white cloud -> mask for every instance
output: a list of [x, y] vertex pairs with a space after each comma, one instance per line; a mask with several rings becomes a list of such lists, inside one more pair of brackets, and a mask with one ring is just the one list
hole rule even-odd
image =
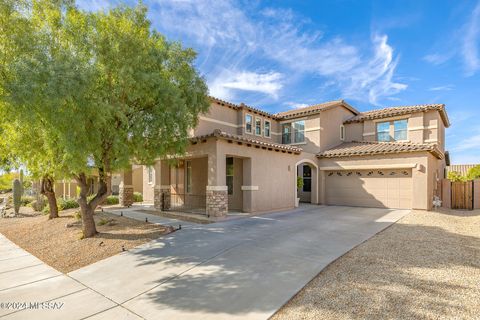
[[449, 60], [452, 56], [452, 54], [447, 53], [443, 54], [437, 53], [432, 53], [434, 54], [429, 54], [423, 57], [423, 61], [424, 60], [434, 65], [439, 65], [444, 63]]
[[259, 73], [244, 71], [229, 71], [225, 70], [222, 74], [215, 79], [210, 86], [211, 94], [226, 99], [233, 95], [228, 91], [232, 89], [265, 93], [276, 99], [278, 96], [278, 92], [282, 87], [282, 74], [275, 72]]
[[472, 75], [480, 69], [480, 59], [478, 49], [480, 41], [480, 0], [474, 10], [470, 19], [466, 25], [465, 35], [463, 39], [463, 43], [462, 52], [463, 56], [467, 69], [467, 74]]
[[437, 86], [429, 88], [429, 91], [450, 91], [454, 89], [454, 85], [448, 84], [450, 85]]
[[467, 138], [460, 141], [452, 148], [452, 151], [458, 152], [463, 151], [471, 151], [477, 149], [477, 151], [480, 147], [480, 133], [476, 133], [478, 134], [473, 134], [468, 137]]
[[291, 109], [299, 109], [304, 108], [309, 106], [311, 105], [306, 103], [292, 102], [286, 102], [282, 104], [284, 105]]
[[[377, 103], [380, 99], [394, 95], [407, 88], [406, 84], [395, 82], [394, 72], [398, 62], [393, 53], [393, 48], [387, 44], [387, 35], [376, 35], [371, 38], [373, 51], [368, 53], [338, 37], [326, 40], [322, 31], [309, 28], [308, 20], [296, 15], [290, 10], [268, 8], [260, 12], [261, 20], [250, 14], [255, 8], [247, 11], [236, 3], [228, 0], [208, 1], [187, 1], [165, 0], [153, 2], [151, 16], [158, 29], [195, 44], [197, 51], [210, 52], [202, 56], [204, 60], [199, 62], [210, 83], [212, 95], [216, 92], [228, 96], [232, 94], [231, 90], [252, 90], [255, 83], [260, 83], [258, 92], [262, 92], [274, 98], [280, 96], [282, 87], [279, 83], [278, 74], [288, 74], [290, 79], [311, 75], [320, 76], [325, 82], [334, 83], [337, 90], [341, 92], [345, 97]], [[235, 77], [230, 74], [225, 75], [225, 70], [241, 70], [241, 74]], [[260, 65], [269, 70], [265, 75], [255, 71]]]
[[441, 49], [438, 49], [439, 52], [428, 54], [422, 58], [433, 65], [440, 65], [450, 60], [455, 57], [462, 59], [465, 67], [465, 72], [468, 77], [480, 70], [480, 56], [479, 52], [480, 42], [480, 1], [478, 1], [472, 12], [462, 26], [449, 35], [443, 35], [440, 39], [440, 45]]

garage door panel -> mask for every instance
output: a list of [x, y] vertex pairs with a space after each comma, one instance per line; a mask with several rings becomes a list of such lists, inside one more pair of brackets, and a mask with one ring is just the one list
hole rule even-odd
[[332, 205], [344, 205], [374, 207], [401, 208], [412, 208], [412, 186], [411, 169], [406, 170], [384, 170], [338, 171], [326, 171], [326, 189], [325, 193], [326, 199], [326, 203]]

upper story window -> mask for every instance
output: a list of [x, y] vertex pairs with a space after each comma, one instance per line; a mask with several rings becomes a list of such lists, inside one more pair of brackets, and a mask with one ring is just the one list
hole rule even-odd
[[390, 141], [403, 141], [407, 140], [408, 121], [407, 119], [398, 120], [385, 122], [377, 123], [377, 141], [389, 142]]
[[340, 127], [340, 140], [344, 141], [345, 139], [345, 127], [346, 126], [342, 125]]
[[255, 134], [257, 135], [261, 135], [262, 133], [261, 123], [261, 119], [259, 118], [255, 118]]
[[271, 125], [270, 121], [266, 120], [264, 122], [264, 136], [270, 138], [271, 134], [270, 130], [272, 129], [270, 127]]
[[245, 131], [248, 133], [252, 133], [252, 127], [253, 117], [251, 115], [247, 114], [245, 116]]
[[400, 120], [394, 121], [394, 140], [397, 141], [407, 140], [407, 129], [408, 123], [406, 119], [402, 120]]
[[301, 143], [305, 141], [305, 122], [304, 120], [301, 120], [290, 123], [287, 123], [282, 125], [282, 143], [284, 144], [297, 143]]

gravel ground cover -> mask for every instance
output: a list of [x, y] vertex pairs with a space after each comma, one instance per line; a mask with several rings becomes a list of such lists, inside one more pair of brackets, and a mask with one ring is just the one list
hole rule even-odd
[[445, 211], [438, 212], [414, 211], [398, 222], [352, 250], [328, 266], [270, 319], [276, 320], [295, 319], [480, 319], [480, 210], [470, 211]]
[[106, 258], [148, 242], [172, 231], [170, 227], [153, 224], [101, 212], [95, 213], [95, 219], [99, 233], [94, 238], [81, 239], [81, 221], [74, 216], [78, 209], [67, 210], [60, 212], [60, 218], [49, 220], [47, 216], [34, 211], [30, 208], [22, 207], [18, 217], [0, 219], [0, 232], [19, 246], [61, 272], [67, 273], [95, 262]]

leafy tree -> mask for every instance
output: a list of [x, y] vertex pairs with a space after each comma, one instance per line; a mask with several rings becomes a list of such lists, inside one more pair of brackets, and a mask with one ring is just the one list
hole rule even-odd
[[465, 181], [468, 179], [464, 176], [462, 176], [459, 172], [453, 171], [449, 171], [447, 177], [450, 181], [456, 182], [460, 182]]
[[469, 170], [467, 174], [467, 178], [470, 180], [480, 179], [480, 165], [478, 165], [470, 169]]
[[[80, 188], [79, 203], [81, 210], [84, 237], [91, 237], [97, 233], [93, 217], [94, 209], [109, 196], [110, 174], [127, 167], [133, 161], [151, 165], [156, 158], [170, 154], [182, 154], [188, 142], [188, 131], [197, 124], [198, 113], [208, 111], [207, 87], [193, 66], [196, 54], [193, 50], [184, 48], [178, 43], [168, 41], [152, 28], [146, 16], [148, 10], [142, 5], [116, 8], [106, 12], [89, 13], [79, 10], [69, 1], [38, 1], [28, 2], [28, 15], [14, 6], [9, 7], [11, 17], [20, 16], [19, 21], [2, 15], [2, 19], [18, 28], [25, 23], [25, 31], [20, 34], [0, 38], [0, 45], [9, 49], [0, 55], [1, 95], [0, 106], [8, 118], [40, 130], [49, 147], [48, 152], [55, 150], [57, 168], [65, 174], [75, 178]], [[87, 199], [88, 188], [87, 177], [93, 169], [99, 177], [99, 190], [91, 200]]]

